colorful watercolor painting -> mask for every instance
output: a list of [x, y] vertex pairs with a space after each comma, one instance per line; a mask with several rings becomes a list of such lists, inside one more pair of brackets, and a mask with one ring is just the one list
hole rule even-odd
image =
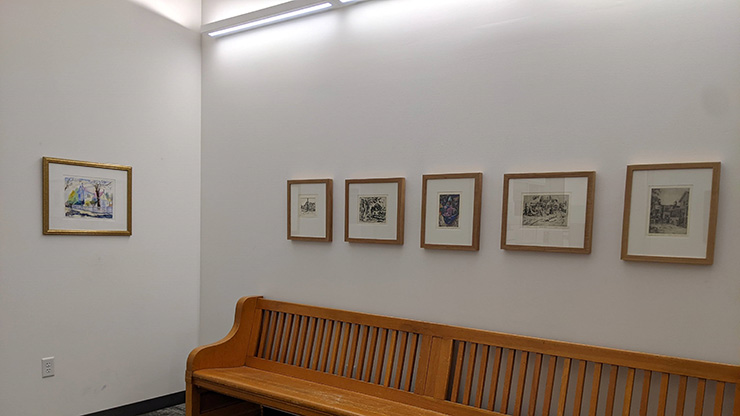
[[65, 216], [72, 218], [95, 219], [113, 219], [114, 215], [114, 197], [115, 181], [108, 179], [92, 178], [70, 177], [64, 177], [65, 211]]
[[312, 218], [317, 216], [317, 195], [305, 195], [301, 194], [299, 197], [300, 208], [299, 213], [299, 217], [306, 218]]
[[650, 189], [651, 195], [648, 235], [688, 235], [690, 187], [654, 187]]
[[359, 222], [369, 224], [385, 224], [387, 221], [387, 195], [362, 195], [358, 197]]
[[438, 227], [443, 228], [459, 228], [460, 200], [460, 194], [458, 193], [453, 194], [449, 193], [439, 193], [439, 210]]
[[569, 194], [562, 194], [538, 193], [536, 194], [524, 194], [522, 206], [522, 226], [527, 227], [550, 228], [568, 228]]

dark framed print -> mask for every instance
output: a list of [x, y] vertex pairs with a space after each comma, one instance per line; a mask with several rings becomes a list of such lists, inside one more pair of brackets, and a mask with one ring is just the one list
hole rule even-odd
[[287, 180], [287, 199], [288, 203], [287, 214], [287, 239], [292, 240], [327, 242], [332, 242], [333, 229], [332, 225], [333, 215], [333, 179], [304, 179], [302, 180]]
[[405, 178], [385, 178], [383, 179], [346, 179], [345, 184], [345, 241], [358, 243], [403, 244], [404, 240]]
[[623, 223], [621, 259], [631, 261], [643, 261], [708, 265], [713, 264], [717, 218], [721, 162], [649, 164], [627, 166], [627, 172]]
[[475, 251], [479, 250], [480, 244], [481, 203], [482, 183], [482, 173], [433, 174], [423, 175], [422, 194], [422, 206], [421, 247], [431, 249], [468, 250]]
[[508, 250], [539, 251], [588, 254], [591, 250], [594, 204], [595, 172], [590, 171], [572, 172], [522, 173], [504, 175], [504, 186], [501, 243], [501, 248]]

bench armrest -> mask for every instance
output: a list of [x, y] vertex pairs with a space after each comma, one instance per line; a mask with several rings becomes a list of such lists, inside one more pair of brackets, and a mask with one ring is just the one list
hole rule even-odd
[[186, 375], [186, 380], [190, 381], [194, 371], [207, 368], [220, 368], [244, 366], [254, 318], [257, 310], [257, 301], [263, 297], [243, 297], [237, 302], [234, 324], [229, 333], [222, 339], [214, 343], [195, 348], [189, 355], [187, 362]]

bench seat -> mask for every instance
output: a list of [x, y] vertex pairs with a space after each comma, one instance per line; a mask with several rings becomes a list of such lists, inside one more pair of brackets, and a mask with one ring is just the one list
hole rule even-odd
[[274, 408], [303, 415], [376, 416], [441, 416], [445, 414], [408, 405], [340, 388], [325, 385], [263, 370], [245, 367], [200, 370], [193, 373], [193, 379], [197, 385], [222, 394], [265, 405]]

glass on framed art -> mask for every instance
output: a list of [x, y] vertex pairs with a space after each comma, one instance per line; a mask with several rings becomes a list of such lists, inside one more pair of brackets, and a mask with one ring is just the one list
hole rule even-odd
[[475, 173], [434, 174], [423, 175], [422, 194], [422, 210], [421, 247], [429, 249], [440, 249], [478, 251], [480, 244], [480, 224], [482, 181], [482, 173]]
[[308, 179], [304, 180], [288, 180], [287, 185], [287, 206], [287, 238], [290, 240], [326, 242], [331, 242], [333, 232], [332, 223], [333, 209], [332, 211], [333, 179]]
[[623, 221], [621, 259], [631, 261], [645, 261], [709, 265], [713, 263], [715, 235], [716, 231], [720, 172], [720, 162], [630, 165], [627, 170], [625, 201]]
[[404, 222], [405, 178], [385, 178], [383, 179], [346, 179], [345, 184], [345, 241], [355, 243], [403, 244], [404, 234]]
[[591, 171], [582, 172], [562, 172], [505, 174], [504, 179], [504, 188], [501, 248], [508, 250], [539, 251], [590, 254], [591, 249], [595, 172]]
[[43, 192], [43, 235], [110, 235], [129, 236], [133, 233], [131, 216], [132, 168], [127, 166], [45, 157], [42, 160]]

